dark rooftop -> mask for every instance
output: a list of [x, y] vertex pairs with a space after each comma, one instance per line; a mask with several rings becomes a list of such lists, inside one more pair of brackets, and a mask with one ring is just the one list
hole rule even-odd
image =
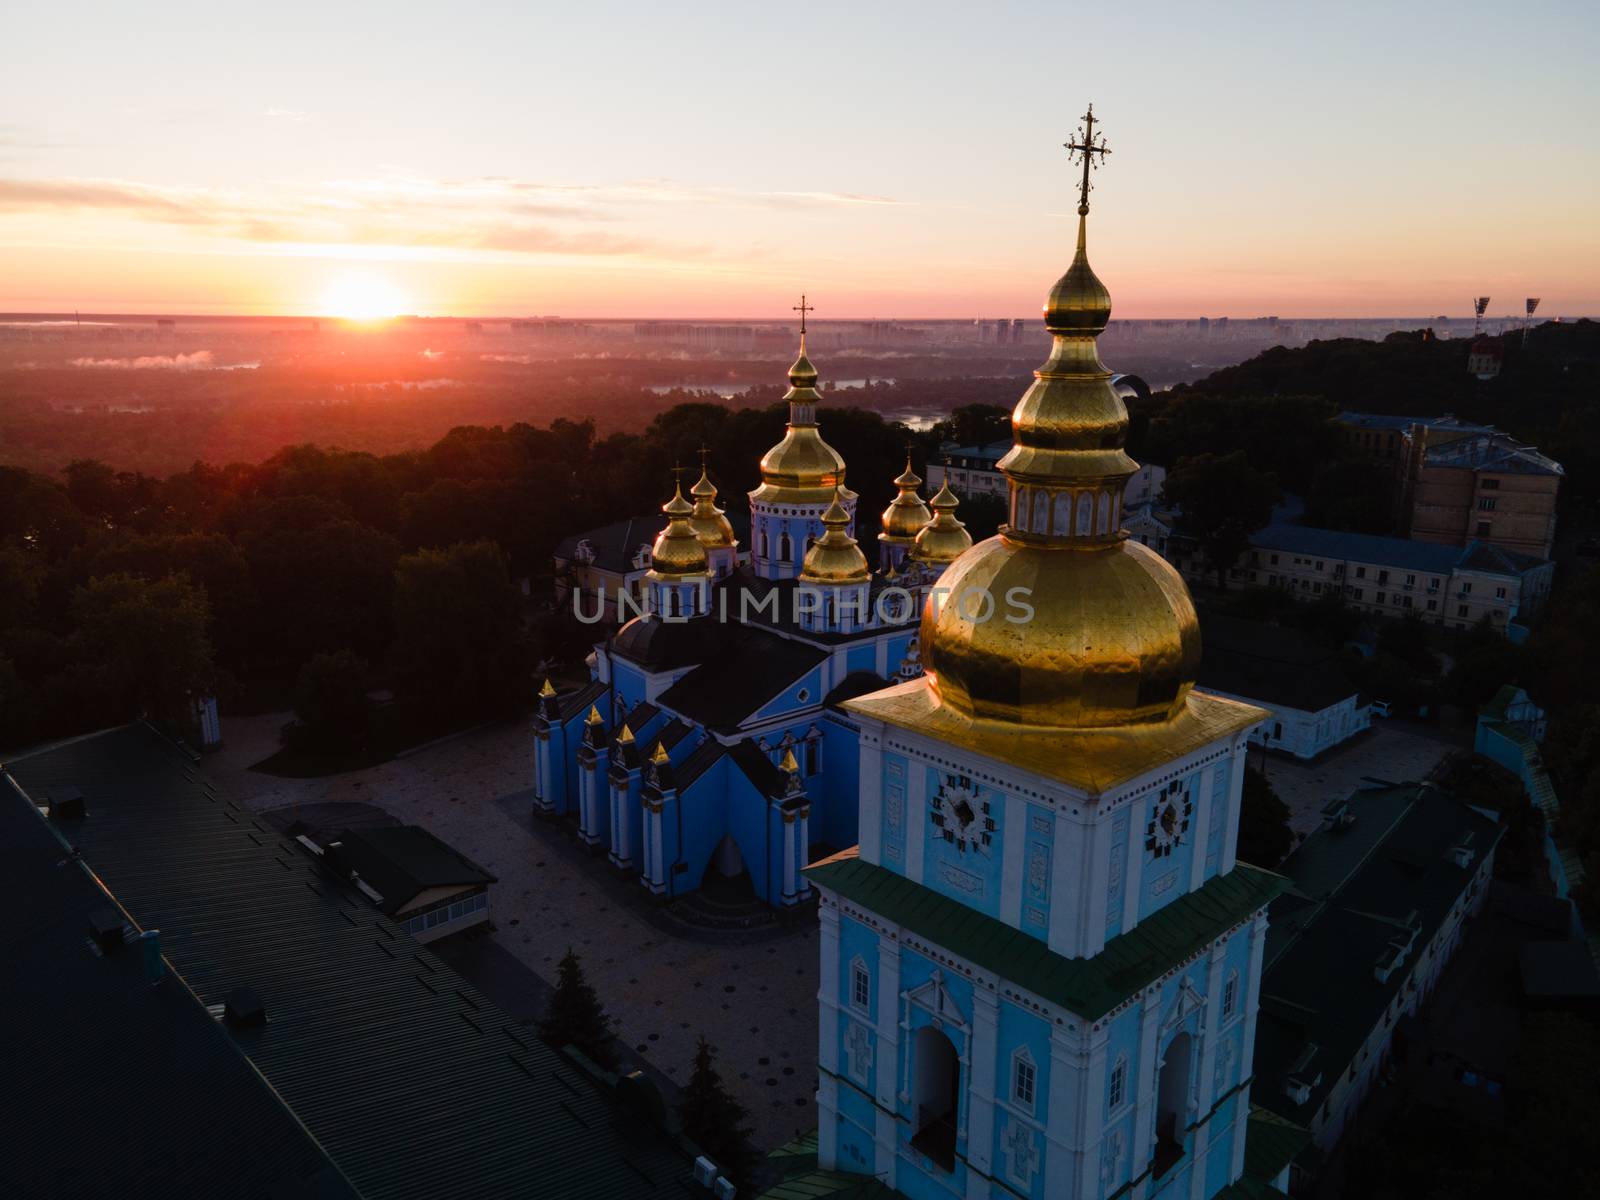
[[383, 897], [379, 906], [387, 915], [394, 915], [425, 891], [437, 888], [469, 888], [494, 883], [496, 878], [420, 826], [403, 825], [343, 831], [339, 838], [338, 856], [359, 874], [362, 880]]
[[[356, 1198], [355, 1190], [180, 978], [168, 969], [154, 985], [147, 978], [138, 929], [21, 793], [0, 784], [0, 899], [8, 916], [0, 926], [6, 985], [0, 988], [0, 1056], [8, 1083], [0, 1092], [5, 1149], [0, 1159], [0, 1194], [17, 1197], [54, 1196], [214, 1200], [218, 1197]], [[106, 949], [91, 936], [92, 926], [103, 930]]]
[[731, 731], [790, 687], [827, 657], [827, 650], [751, 627], [729, 627], [730, 643], [724, 652], [690, 671], [659, 696], [660, 705], [708, 728]]
[[1295, 629], [1209, 613], [1202, 616], [1202, 662], [1198, 679], [1200, 687], [1299, 711], [1318, 712], [1348, 699], [1358, 690], [1345, 671], [1336, 652]]
[[[218, 792], [201, 768], [146, 726], [129, 726], [11, 760], [6, 772], [32, 795], [74, 785], [84, 790], [89, 814], [67, 833], [88, 864], [144, 927], [159, 927], [169, 960], [205, 1005], [222, 1004], [234, 989], [248, 985], [265, 1005], [266, 1022], [231, 1034], [239, 1047], [367, 1200], [549, 1196], [683, 1198], [691, 1165], [674, 1142], [620, 1113], [585, 1074], [502, 1015], [488, 1000], [366, 902], [352, 887]], [[219, 1137], [236, 1148], [248, 1138]], [[222, 1186], [213, 1195], [239, 1194]]]

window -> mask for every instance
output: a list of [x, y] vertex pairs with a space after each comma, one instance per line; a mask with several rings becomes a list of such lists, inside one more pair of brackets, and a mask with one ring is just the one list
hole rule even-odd
[[1279, 565], [1279, 556], [1276, 554], [1272, 554], [1270, 557], [1270, 565]]
[[1238, 976], [1235, 972], [1230, 974], [1225, 983], [1222, 998], [1222, 1013], [1224, 1020], [1231, 1017], [1236, 1013], [1238, 994]]
[[1505, 599], [1507, 595], [1507, 591], [1505, 587], [1497, 587], [1495, 593], [1496, 599]]
[[1495, 511], [1497, 504], [1497, 499], [1493, 497], [1480, 497], [1477, 504], [1478, 510], [1486, 512]]
[[1365, 566], [1357, 566], [1355, 570], [1355, 577], [1359, 579], [1365, 578], [1366, 572]]
[[1364, 589], [1360, 588], [1350, 588], [1349, 590], [1353, 599], [1359, 601], [1363, 599]]
[[1379, 570], [1377, 578], [1377, 582], [1381, 584], [1387, 584], [1389, 577], [1389, 572], [1386, 570]]
[[1386, 593], [1382, 592], [1377, 592], [1375, 598], [1377, 604], [1382, 605], [1386, 603]]
[[1458, 617], [1464, 618], [1468, 616], [1468, 606], [1463, 604], [1458, 606], [1458, 611], [1457, 613]]
[[1126, 1087], [1127, 1059], [1119, 1058], [1110, 1075], [1108, 1106], [1113, 1112], [1121, 1107], [1125, 1101]]
[[1404, 582], [1405, 587], [1409, 588], [1415, 585], [1416, 577], [1414, 574], [1406, 574]]
[[851, 1002], [854, 1007], [866, 1011], [870, 1009], [870, 975], [863, 961], [859, 957], [852, 962], [851, 973], [852, 977], [851, 994]]
[[1471, 582], [1462, 582], [1460, 590], [1462, 595], [1469, 595], [1472, 591], [1472, 586]]
[[1436, 611], [1437, 607], [1437, 601], [1433, 599], [1428, 599], [1426, 606], [1428, 611], [1431, 612]]
[[804, 766], [805, 774], [809, 776], [816, 774], [818, 769], [818, 746], [815, 739], [810, 739], [805, 742], [804, 749]]
[[1315, 563], [1315, 570], [1322, 571], [1324, 567], [1324, 560], [1317, 560]]
[[1013, 1098], [1015, 1102], [1031, 1111], [1034, 1107], [1036, 1088], [1036, 1067], [1031, 1057], [1024, 1048], [1018, 1052], [1013, 1061]]

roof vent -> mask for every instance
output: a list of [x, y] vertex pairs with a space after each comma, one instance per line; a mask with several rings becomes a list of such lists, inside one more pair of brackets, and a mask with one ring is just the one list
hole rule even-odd
[[234, 989], [228, 994], [225, 1000], [223, 1017], [226, 1023], [234, 1029], [248, 1028], [265, 1024], [267, 1017], [265, 1006], [259, 995], [251, 988], [246, 985]]
[[1458, 867], [1465, 869], [1470, 867], [1474, 859], [1475, 855], [1472, 845], [1474, 838], [1473, 832], [1468, 831], [1455, 843], [1451, 850], [1451, 858]]
[[717, 1179], [712, 1188], [713, 1194], [718, 1200], [733, 1200], [737, 1191], [736, 1187], [732, 1180], [724, 1176]]
[[1321, 811], [1322, 817], [1321, 828], [1326, 831], [1336, 831], [1348, 828], [1354, 824], [1356, 819], [1347, 799], [1334, 799], [1324, 805]]
[[94, 942], [102, 953], [109, 953], [124, 943], [124, 922], [121, 912], [109, 905], [102, 905], [89, 912], [90, 931]]
[[67, 788], [58, 794], [47, 797], [50, 820], [58, 822], [82, 820], [86, 814], [85, 801], [82, 791], [76, 788]]
[[696, 1184], [707, 1189], [712, 1187], [720, 1175], [720, 1170], [714, 1161], [703, 1155], [695, 1160], [693, 1167], [693, 1177]]
[[1313, 1089], [1320, 1085], [1322, 1078], [1321, 1071], [1312, 1071], [1312, 1064], [1320, 1049], [1316, 1043], [1306, 1042], [1293, 1064], [1283, 1083], [1283, 1093], [1297, 1105], [1307, 1103]]

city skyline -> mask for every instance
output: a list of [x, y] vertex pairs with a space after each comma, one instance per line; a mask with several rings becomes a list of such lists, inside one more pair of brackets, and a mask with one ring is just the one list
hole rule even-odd
[[[1294, 15], [1256, 6], [1205, 17], [1167, 5], [1120, 13], [1010, 5], [981, 22], [817, 5], [795, 18], [706, 6], [688, 14], [599, 5], [580, 13], [476, 9], [435, 30], [427, 9], [288, 9], [245, 32], [207, 8], [178, 3], [155, 13], [30, 11], [18, 21], [0, 94], [13, 117], [0, 128], [0, 241], [8, 260], [0, 310], [499, 317], [551, 312], [574, 318], [777, 319], [802, 289], [824, 300], [819, 317], [928, 319], [1035, 313], [1041, 266], [1070, 258], [1075, 175], [1063, 148], [1092, 98], [1114, 154], [1097, 177], [1091, 231], [1097, 267], [1119, 278], [1117, 317], [1470, 315], [1470, 296], [1492, 295], [1491, 315], [1520, 312], [1524, 295], [1541, 296], [1541, 315], [1600, 311], [1600, 237], [1583, 218], [1600, 196], [1600, 155], [1582, 133], [1580, 114], [1593, 106], [1594, 27], [1574, 5], [1534, 5], [1508, 24], [1494, 8], [1471, 12]], [[1129, 52], [1076, 55], [1062, 73], [1063, 49], [1087, 43]], [[1391, 35], [1375, 42], [1365, 29], [1380, 18]]]

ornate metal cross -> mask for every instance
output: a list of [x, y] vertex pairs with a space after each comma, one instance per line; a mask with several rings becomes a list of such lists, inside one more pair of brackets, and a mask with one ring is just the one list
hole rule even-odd
[[[1090, 174], [1092, 168], [1097, 169], [1110, 150], [1105, 144], [1104, 134], [1096, 135], [1094, 131], [1097, 123], [1091, 104], [1083, 118], [1083, 123], [1078, 129], [1075, 140], [1064, 144], [1072, 162], [1082, 161], [1083, 171], [1080, 187], [1080, 204], [1078, 210], [1080, 216], [1087, 215], [1089, 208], [1088, 196], [1091, 189]], [[1095, 155], [1101, 156], [1096, 162]]]
[[803, 336], [806, 332], [806, 314], [811, 311], [815, 311], [814, 306], [809, 306], [806, 302], [806, 295], [802, 294], [800, 305], [792, 306], [792, 311], [796, 311], [800, 313], [801, 322], [800, 332]]

